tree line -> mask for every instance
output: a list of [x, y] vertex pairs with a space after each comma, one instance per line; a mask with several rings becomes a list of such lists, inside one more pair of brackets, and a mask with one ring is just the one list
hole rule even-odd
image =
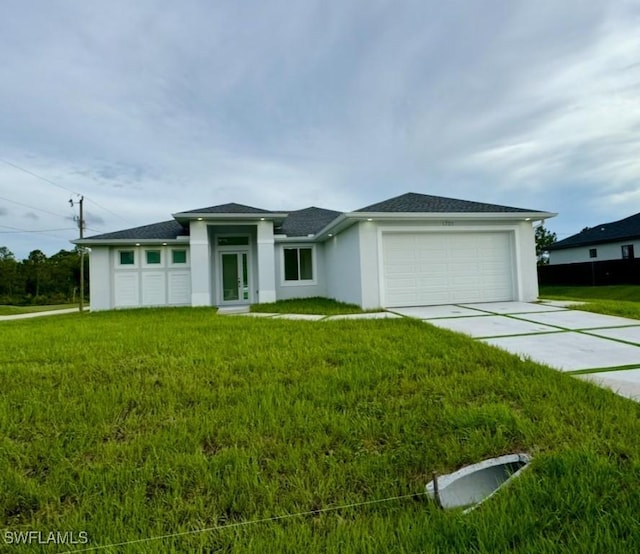
[[[61, 250], [48, 258], [41, 250], [32, 250], [25, 260], [18, 260], [12, 252], [4, 245], [0, 249], [0, 305], [58, 304], [78, 301], [80, 288], [80, 253], [77, 248], [69, 251]], [[85, 275], [88, 276], [88, 256], [85, 256]], [[85, 298], [88, 297], [88, 279], [85, 279]]]

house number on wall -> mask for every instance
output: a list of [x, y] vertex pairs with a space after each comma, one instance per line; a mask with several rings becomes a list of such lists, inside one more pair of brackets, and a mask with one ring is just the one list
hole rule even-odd
[[442, 225], [445, 226], [454, 226], [454, 221], [448, 220], [444, 220], [446, 221], [442, 221]]

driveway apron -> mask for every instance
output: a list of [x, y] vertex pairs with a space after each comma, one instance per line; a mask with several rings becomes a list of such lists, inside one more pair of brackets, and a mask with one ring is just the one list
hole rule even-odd
[[477, 340], [499, 347], [523, 358], [528, 358], [564, 372], [580, 372], [580, 377], [610, 388], [619, 394], [634, 399], [640, 399], [640, 321], [569, 309], [562, 303], [555, 302], [543, 303], [500, 302], [491, 303], [401, 308], [390, 310], [401, 315], [418, 318], [433, 325], [466, 334]]

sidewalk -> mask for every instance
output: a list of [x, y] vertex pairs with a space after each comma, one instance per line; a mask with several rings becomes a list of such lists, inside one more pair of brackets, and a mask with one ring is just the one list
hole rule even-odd
[[48, 316], [66, 314], [72, 313], [79, 312], [79, 308], [66, 308], [66, 309], [37, 312], [25, 313], [21, 314], [9, 315], [0, 316], [0, 321], [4, 321], [22, 319]]

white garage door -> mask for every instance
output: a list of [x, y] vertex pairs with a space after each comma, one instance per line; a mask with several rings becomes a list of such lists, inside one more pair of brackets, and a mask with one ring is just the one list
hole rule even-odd
[[514, 300], [514, 271], [511, 234], [503, 232], [468, 232], [446, 233], [383, 233], [383, 281], [385, 306], [391, 307], [479, 302], [504, 301]]

